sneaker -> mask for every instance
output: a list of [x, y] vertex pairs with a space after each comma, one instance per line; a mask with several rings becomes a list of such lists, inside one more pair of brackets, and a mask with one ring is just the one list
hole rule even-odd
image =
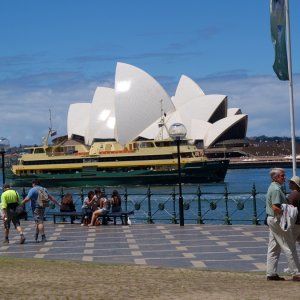
[[23, 234], [21, 235], [20, 236], [20, 244], [24, 244], [25, 240], [26, 240]]
[[47, 240], [45, 235], [42, 235], [42, 242], [47, 242]]
[[274, 281], [284, 281], [285, 279], [286, 278], [281, 277], [280, 276], [276, 274], [276, 275], [271, 276], [267, 276], [267, 280]]
[[9, 240], [10, 239], [6, 238], [5, 239], [3, 242], [3, 244], [9, 244]]

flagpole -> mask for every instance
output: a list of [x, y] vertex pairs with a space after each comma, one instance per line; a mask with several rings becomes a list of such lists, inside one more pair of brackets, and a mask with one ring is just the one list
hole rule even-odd
[[294, 110], [293, 89], [293, 83], [292, 72], [291, 51], [290, 29], [289, 10], [289, 0], [285, 0], [286, 19], [287, 29], [286, 33], [287, 41], [287, 57], [288, 63], [289, 85], [290, 107], [291, 134], [292, 154], [293, 172], [293, 176], [296, 176], [296, 170], [297, 166], [296, 157], [295, 128], [294, 115]]

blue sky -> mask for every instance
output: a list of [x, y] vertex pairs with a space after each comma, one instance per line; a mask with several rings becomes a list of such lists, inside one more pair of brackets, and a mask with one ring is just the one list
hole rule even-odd
[[[78, 102], [91, 102], [96, 86], [106, 86], [113, 87], [115, 68], [118, 61], [131, 64], [142, 69], [158, 80], [170, 96], [174, 95], [179, 78], [183, 74], [188, 76], [198, 83], [206, 94], [223, 94], [228, 96], [230, 107], [238, 107], [249, 116], [247, 136], [267, 135], [290, 136], [290, 111], [288, 82], [279, 81], [273, 71], [274, 53], [270, 33], [269, 0], [208, 0], [126, 0], [25, 0], [0, 0], [0, 105], [1, 109], [0, 128], [0, 135], [9, 139], [12, 145], [40, 143], [49, 125], [49, 108], [52, 112], [52, 123], [60, 136], [67, 133], [67, 113], [70, 104]], [[290, 11], [296, 136], [300, 135], [300, 0], [289, 0]]]

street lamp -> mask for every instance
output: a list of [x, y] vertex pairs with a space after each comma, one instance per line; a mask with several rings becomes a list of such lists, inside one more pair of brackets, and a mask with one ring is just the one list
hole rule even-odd
[[180, 123], [175, 123], [170, 126], [170, 127], [168, 131], [170, 137], [176, 142], [177, 148], [178, 168], [178, 175], [179, 195], [179, 210], [180, 226], [184, 226], [184, 218], [183, 199], [182, 194], [181, 177], [181, 173], [180, 152], [180, 142], [186, 137], [187, 131], [184, 125]]
[[2, 162], [2, 176], [3, 184], [5, 184], [5, 153], [6, 151], [9, 147], [9, 140], [5, 138], [1, 137], [0, 138], [0, 151]]

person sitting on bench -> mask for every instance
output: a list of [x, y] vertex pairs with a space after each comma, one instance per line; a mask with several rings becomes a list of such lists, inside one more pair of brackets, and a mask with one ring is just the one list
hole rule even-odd
[[112, 194], [111, 195], [111, 210], [112, 214], [114, 212], [118, 212], [122, 211], [121, 204], [121, 197], [117, 190], [113, 190]]
[[[63, 198], [61, 202], [60, 211], [61, 212], [76, 212], [76, 209], [73, 200], [72, 195], [71, 193], [67, 193]], [[75, 216], [71, 216], [71, 221], [72, 223], [75, 219]]]
[[100, 207], [96, 210], [93, 213], [92, 218], [90, 224], [87, 225], [90, 226], [95, 226], [96, 221], [99, 216], [104, 216], [110, 212], [111, 202], [111, 201], [107, 199], [106, 195], [103, 193], [101, 193], [100, 203]]
[[88, 225], [91, 219], [92, 215], [92, 210], [91, 206], [94, 198], [93, 198], [95, 194], [94, 191], [90, 191], [89, 190], [88, 195], [84, 200], [82, 207], [82, 213], [81, 226]]

